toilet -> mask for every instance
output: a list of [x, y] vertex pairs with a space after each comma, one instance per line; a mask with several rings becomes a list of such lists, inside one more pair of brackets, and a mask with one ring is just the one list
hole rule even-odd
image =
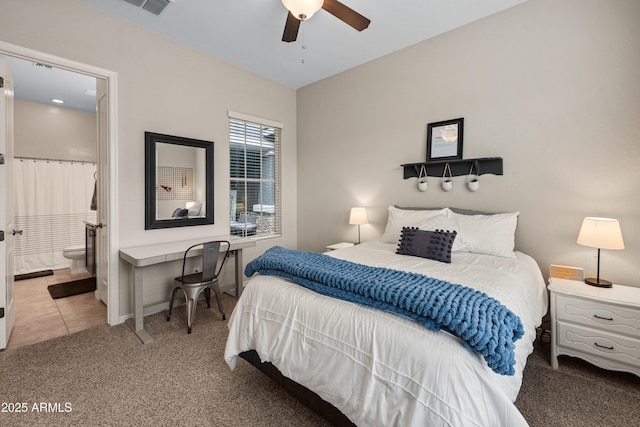
[[63, 256], [66, 258], [71, 260], [71, 274], [78, 274], [87, 272], [86, 267], [86, 261], [85, 259], [86, 249], [85, 245], [78, 245], [74, 246], [71, 246], [63, 249]]

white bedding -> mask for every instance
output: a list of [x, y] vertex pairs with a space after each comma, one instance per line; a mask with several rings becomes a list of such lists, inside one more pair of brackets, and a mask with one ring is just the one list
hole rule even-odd
[[546, 289], [539, 269], [532, 257], [518, 252], [515, 259], [468, 253], [453, 252], [451, 264], [395, 254], [396, 244], [374, 241], [331, 252], [326, 255], [370, 265], [420, 273], [477, 289], [497, 299], [521, 318], [525, 333], [516, 343], [516, 374], [512, 376], [499, 375], [492, 371], [481, 356], [466, 349], [458, 338], [446, 332], [435, 332], [400, 316], [317, 294], [305, 288], [274, 276], [256, 276], [250, 280], [229, 321], [229, 334], [225, 351], [225, 361], [234, 370], [240, 352], [255, 349], [263, 362], [271, 362], [287, 377], [308, 388], [333, 405], [359, 426], [516, 426], [528, 425], [513, 403], [520, 389], [525, 362], [532, 349], [535, 331], [547, 309]]

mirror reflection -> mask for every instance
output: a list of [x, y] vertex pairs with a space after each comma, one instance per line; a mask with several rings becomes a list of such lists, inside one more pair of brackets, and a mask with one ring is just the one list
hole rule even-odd
[[213, 224], [213, 143], [211, 142], [145, 132], [146, 178], [146, 198], [145, 229], [164, 228], [208, 224]]
[[161, 142], [157, 142], [156, 150], [156, 219], [182, 219], [204, 217], [206, 212], [205, 148], [183, 146]]

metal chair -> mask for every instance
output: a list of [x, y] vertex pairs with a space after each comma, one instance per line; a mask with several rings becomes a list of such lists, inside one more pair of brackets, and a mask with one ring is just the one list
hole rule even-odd
[[[217, 300], [218, 307], [224, 321], [226, 316], [222, 307], [218, 279], [219, 274], [222, 270], [230, 251], [230, 241], [219, 240], [202, 243], [191, 246], [185, 252], [183, 260], [182, 276], [175, 278], [175, 286], [172, 293], [167, 321], [170, 321], [176, 292], [181, 289], [186, 297], [186, 309], [188, 329], [188, 335], [192, 330], [192, 324], [195, 318], [197, 301], [201, 293], [205, 291], [208, 309], [210, 306], [210, 299], [211, 289], [213, 289]], [[202, 248], [202, 266], [200, 272], [191, 274], [185, 274], [185, 267], [187, 258], [191, 255], [188, 253], [199, 249]], [[223, 256], [220, 258], [221, 246], [223, 251]]]

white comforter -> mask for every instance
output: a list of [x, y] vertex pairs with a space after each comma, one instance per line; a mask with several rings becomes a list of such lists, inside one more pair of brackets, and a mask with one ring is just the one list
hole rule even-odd
[[326, 254], [364, 264], [420, 273], [478, 289], [497, 299], [520, 317], [526, 334], [516, 342], [516, 375], [502, 376], [492, 371], [481, 356], [466, 349], [458, 338], [446, 332], [435, 332], [398, 315], [323, 296], [280, 278], [272, 276], [256, 276], [250, 280], [230, 319], [225, 359], [231, 370], [235, 368], [239, 353], [255, 349], [262, 361], [271, 362], [287, 377], [312, 390], [337, 408], [358, 426], [516, 426], [528, 425], [513, 403], [520, 389], [526, 358], [532, 352], [535, 331], [547, 309], [546, 289], [540, 270], [532, 258], [519, 252], [516, 259], [455, 252], [451, 264], [395, 254], [396, 245], [374, 241]]

